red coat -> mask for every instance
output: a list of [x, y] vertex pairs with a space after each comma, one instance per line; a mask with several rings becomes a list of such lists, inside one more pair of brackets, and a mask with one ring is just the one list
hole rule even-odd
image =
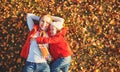
[[[20, 55], [22, 57], [27, 59], [29, 53], [29, 48], [30, 48], [30, 39], [31, 39], [31, 37], [38, 31], [39, 28], [39, 25], [36, 25], [35, 23], [33, 28], [32, 31], [29, 32], [26, 42], [25, 42], [24, 46], [22, 48]], [[50, 32], [48, 32], [48, 35]], [[48, 28], [49, 29], [49, 28]], [[49, 31], [49, 30], [48, 30]]]
[[60, 32], [54, 36], [52, 38], [52, 36], [48, 38], [44, 37], [37, 37], [36, 39], [37, 43], [44, 43], [42, 44], [47, 43], [50, 45], [50, 49], [49, 50], [51, 55], [53, 59], [54, 60], [55, 60], [61, 57], [66, 57], [72, 55], [72, 52], [67, 42], [64, 38], [63, 36], [66, 34], [66, 29], [62, 29], [61, 32]]
[[35, 31], [38, 31], [39, 27], [38, 25], [34, 25], [33, 29], [31, 29], [33, 30], [29, 32], [31, 33], [29, 33], [26, 41], [23, 47], [22, 48], [20, 55], [22, 57], [27, 59], [29, 52], [30, 44], [30, 40], [32, 36], [33, 35], [37, 32]]

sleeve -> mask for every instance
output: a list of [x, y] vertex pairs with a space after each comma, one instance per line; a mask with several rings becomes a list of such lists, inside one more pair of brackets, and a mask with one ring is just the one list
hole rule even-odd
[[66, 29], [65, 27], [61, 29], [59, 33], [60, 35], [65, 36], [67, 32], [67, 27]]
[[50, 38], [42, 37], [37, 37], [36, 39], [37, 43], [42, 44], [46, 43], [51, 44], [57, 43], [60, 42], [61, 38], [61, 36], [56, 36], [52, 37], [48, 37]]
[[54, 22], [51, 23], [59, 24], [63, 24], [64, 23], [64, 19], [60, 17], [55, 16], [51, 16], [54, 21]]
[[27, 22], [29, 30], [31, 31], [33, 27], [34, 23], [33, 19], [34, 20], [35, 20], [39, 21], [39, 17], [34, 14], [30, 13], [27, 13]]

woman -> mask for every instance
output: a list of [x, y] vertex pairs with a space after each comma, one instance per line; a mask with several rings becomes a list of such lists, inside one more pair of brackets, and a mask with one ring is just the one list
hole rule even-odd
[[[27, 39], [23, 47], [20, 55], [26, 59], [26, 63], [23, 69], [23, 72], [50, 72], [49, 65], [48, 65], [46, 60], [42, 55], [40, 49], [39, 51], [39, 46], [36, 41], [37, 40], [33, 40], [32, 37], [35, 36], [37, 37], [41, 31], [45, 31], [46, 35], [48, 31], [49, 24], [51, 24], [54, 19], [56, 22], [56, 23], [60, 24], [64, 22], [64, 19], [60, 18], [61, 17], [56, 17], [48, 15], [44, 15], [40, 18], [37, 16], [33, 14], [28, 13], [27, 16], [27, 21], [28, 27], [30, 31], [28, 35]], [[39, 21], [39, 25], [35, 24], [34, 24], [33, 20], [37, 20]], [[48, 47], [47, 43], [46, 45], [45, 43], [44, 46]], [[46, 36], [47, 38], [47, 35]]]

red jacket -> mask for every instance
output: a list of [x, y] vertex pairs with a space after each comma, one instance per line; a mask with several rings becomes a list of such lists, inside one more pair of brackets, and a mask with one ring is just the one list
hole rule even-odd
[[64, 38], [63, 36], [66, 34], [66, 29], [62, 29], [61, 32], [60, 32], [54, 36], [52, 38], [52, 36], [48, 38], [44, 37], [37, 37], [36, 39], [37, 43], [44, 43], [42, 44], [47, 43], [50, 45], [50, 50], [49, 50], [51, 55], [53, 59], [54, 60], [55, 60], [61, 57], [66, 57], [72, 55], [72, 52], [67, 42]]
[[29, 33], [26, 41], [23, 47], [22, 48], [20, 55], [22, 57], [27, 59], [29, 52], [30, 44], [30, 40], [32, 36], [36, 33], [37, 30], [38, 32], [39, 26], [34, 24], [34, 26], [32, 30], [33, 31], [29, 31], [31, 32]]

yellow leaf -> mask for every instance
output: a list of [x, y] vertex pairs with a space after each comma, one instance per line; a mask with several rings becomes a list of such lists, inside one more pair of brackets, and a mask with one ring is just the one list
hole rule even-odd
[[89, 54], [92, 55], [93, 53], [93, 52], [90, 48]]
[[115, 24], [115, 20], [113, 18], [110, 22], [110, 24]]
[[99, 71], [101, 70], [97, 69], [93, 72], [101, 72]]

